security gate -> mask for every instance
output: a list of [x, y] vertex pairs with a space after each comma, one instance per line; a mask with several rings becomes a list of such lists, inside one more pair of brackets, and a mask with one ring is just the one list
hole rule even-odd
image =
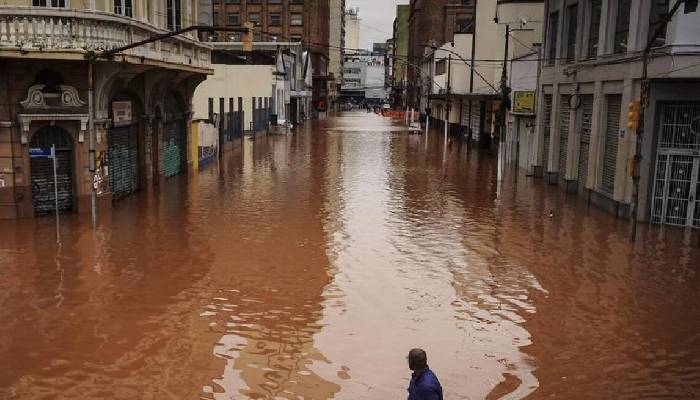
[[581, 100], [580, 140], [579, 157], [577, 179], [579, 188], [581, 189], [585, 188], [587, 178], [590, 142], [592, 122], [593, 106], [593, 95], [582, 95]]
[[163, 165], [165, 178], [167, 178], [180, 174], [186, 159], [185, 153], [187, 144], [186, 137], [184, 109], [177, 101], [175, 95], [167, 97], [165, 106], [166, 110], [166, 122], [164, 127], [163, 144]]
[[184, 158], [185, 143], [183, 138], [184, 136], [184, 129], [183, 122], [180, 118], [175, 120], [170, 120], [166, 123], [165, 127], [163, 149], [163, 154], [164, 176], [167, 178], [177, 175], [181, 172]]
[[138, 168], [138, 123], [127, 126], [111, 128], [108, 133], [108, 154], [109, 178], [111, 191], [113, 200], [120, 199], [137, 191], [139, 187]]
[[568, 150], [568, 141], [571, 111], [569, 95], [562, 95], [560, 98], [560, 103], [559, 124], [560, 122], [559, 131], [559, 163], [558, 167], [559, 175], [559, 179], [563, 181], [566, 177], [566, 169]]
[[548, 163], [549, 157], [550, 132], [551, 124], [552, 108], [552, 104], [553, 98], [551, 94], [544, 94], [544, 121], [543, 144], [543, 166], [546, 171], [550, 171]]
[[[60, 212], [71, 211], [73, 207], [72, 156], [72, 145], [67, 133], [58, 127], [45, 127], [34, 135], [30, 144], [30, 148], [49, 148], [54, 144], [56, 148], [56, 159], [57, 165], [56, 178], [58, 189], [58, 207]], [[35, 215], [43, 215], [55, 212], [56, 206], [53, 167], [53, 160], [49, 158], [31, 158], [30, 165], [31, 171], [32, 201]]]
[[660, 104], [660, 124], [657, 157], [654, 178], [654, 184], [651, 217], [652, 223], [700, 227], [700, 102], [670, 102]]

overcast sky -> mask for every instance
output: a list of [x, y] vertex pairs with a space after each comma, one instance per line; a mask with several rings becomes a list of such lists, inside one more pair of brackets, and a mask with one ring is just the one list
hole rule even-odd
[[374, 42], [384, 42], [392, 36], [393, 22], [396, 15], [396, 4], [408, 4], [409, 0], [346, 0], [346, 8], [360, 8], [359, 16], [360, 20], [360, 47], [364, 48], [371, 49]]

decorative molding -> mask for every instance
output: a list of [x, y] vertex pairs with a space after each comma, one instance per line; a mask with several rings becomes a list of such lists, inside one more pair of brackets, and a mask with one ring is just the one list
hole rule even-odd
[[18, 121], [21, 128], [21, 138], [20, 140], [21, 144], [27, 144], [29, 136], [31, 124], [36, 121], [47, 121], [53, 123], [57, 121], [76, 121], [80, 123], [80, 127], [78, 135], [78, 142], [83, 144], [85, 132], [86, 132], [89, 118], [88, 114], [18, 114]]
[[[87, 104], [80, 99], [78, 91], [74, 87], [67, 85], [58, 85], [61, 92], [59, 95], [52, 93], [44, 93], [43, 89], [47, 86], [42, 84], [38, 84], [32, 86], [28, 89], [26, 99], [20, 103], [24, 109], [42, 109], [65, 108], [79, 108], [84, 106]], [[60, 104], [47, 104], [47, 99], [53, 99], [57, 97], [60, 97]]]
[[61, 102], [63, 106], [68, 107], [82, 107], [87, 104], [79, 98], [79, 93], [74, 87], [66, 85], [60, 85], [61, 92]]

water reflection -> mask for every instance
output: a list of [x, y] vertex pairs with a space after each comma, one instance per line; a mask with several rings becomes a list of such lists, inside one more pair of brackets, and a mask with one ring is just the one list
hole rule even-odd
[[698, 285], [699, 251], [691, 234], [675, 229], [645, 228], [634, 246], [626, 240], [626, 224], [542, 182], [508, 170], [503, 187], [496, 186], [495, 157], [439, 135], [410, 135], [386, 119], [363, 113], [349, 113], [309, 125], [295, 135], [247, 139], [222, 162], [192, 176], [166, 181], [158, 189], [120, 202], [111, 214], [100, 216], [100, 228], [93, 234], [86, 216], [66, 216], [62, 228], [62, 247], [56, 247], [52, 219], [0, 223], [0, 399], [189, 398], [222, 399], [383, 399], [404, 397], [409, 375], [404, 354], [414, 346], [424, 347], [450, 399], [543, 398], [700, 398], [700, 292]]

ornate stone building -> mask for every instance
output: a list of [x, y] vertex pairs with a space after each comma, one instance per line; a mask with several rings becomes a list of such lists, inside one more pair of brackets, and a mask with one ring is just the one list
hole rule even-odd
[[[181, 35], [121, 52], [110, 58], [97, 60], [94, 65], [94, 96], [89, 96], [88, 56], [194, 24], [199, 14], [197, 0], [115, 0], [107, 5], [103, 2], [51, 0], [10, 1], [13, 5], [0, 5], [0, 219], [30, 217], [54, 212], [54, 180], [52, 160], [35, 157], [54, 145], [57, 161], [58, 203], [61, 212], [90, 212], [92, 190], [96, 191], [101, 208], [109, 210], [111, 202], [186, 171], [193, 161], [188, 146], [190, 138], [191, 99], [194, 88], [210, 71], [210, 47], [199, 42], [195, 33]], [[91, 135], [95, 142], [94, 156], [89, 147]]]

